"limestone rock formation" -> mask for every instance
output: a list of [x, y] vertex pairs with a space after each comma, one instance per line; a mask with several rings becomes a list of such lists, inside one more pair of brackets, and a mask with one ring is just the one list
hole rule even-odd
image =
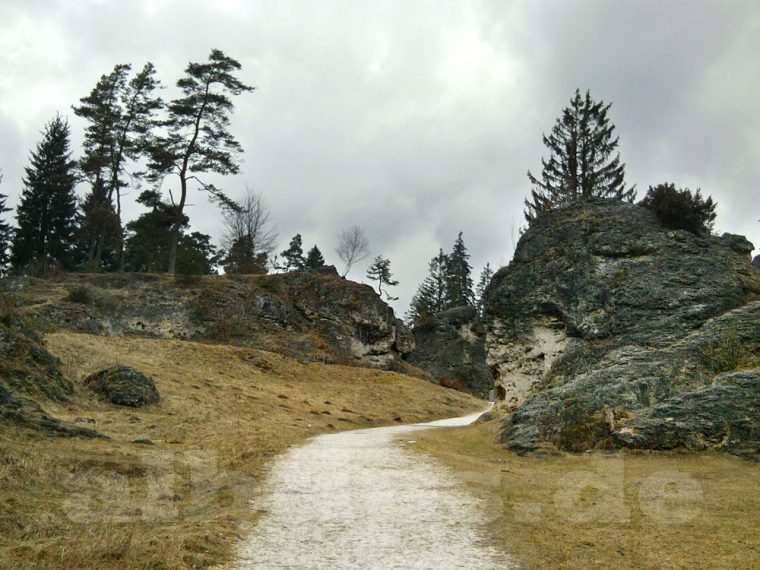
[[758, 407], [731, 405], [751, 392], [760, 362], [760, 302], [760, 279], [750, 265], [751, 244], [740, 235], [702, 236], [663, 227], [651, 212], [635, 205], [608, 201], [578, 203], [542, 215], [521, 238], [512, 263], [497, 273], [486, 293], [487, 359], [512, 413], [504, 423], [503, 443], [521, 452], [548, 445], [578, 451], [593, 448], [622, 447], [721, 449], [741, 454], [757, 452]]
[[334, 267], [324, 267], [316, 270], [267, 275], [237, 275], [175, 278], [164, 275], [92, 275], [78, 274], [62, 275], [57, 280], [10, 279], [3, 285], [21, 298], [35, 316], [58, 327], [96, 334], [114, 335], [135, 334], [152, 337], [219, 341], [282, 352], [297, 358], [387, 368], [395, 367], [404, 355], [412, 350], [415, 341], [411, 332], [371, 287], [340, 278]]
[[138, 370], [124, 366], [116, 366], [96, 372], [85, 378], [83, 382], [88, 388], [104, 397], [111, 403], [123, 406], [135, 407], [135, 408], [158, 403], [160, 396], [153, 379]]
[[495, 384], [486, 366], [485, 351], [485, 331], [474, 307], [464, 306], [445, 311], [437, 315], [428, 323], [418, 325], [413, 329], [415, 348], [407, 357], [408, 362], [428, 372], [441, 384], [460, 389], [481, 397], [487, 397]]

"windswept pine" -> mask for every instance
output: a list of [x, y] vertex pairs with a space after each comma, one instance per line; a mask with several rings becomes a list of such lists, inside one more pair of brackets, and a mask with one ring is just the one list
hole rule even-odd
[[91, 270], [100, 270], [104, 259], [115, 248], [110, 265], [124, 271], [124, 234], [122, 218], [122, 191], [131, 184], [126, 179], [128, 175], [133, 184], [140, 181], [139, 173], [126, 171], [128, 163], [135, 163], [146, 155], [147, 150], [152, 143], [157, 112], [163, 107], [163, 100], [154, 94], [160, 86], [153, 63], [147, 62], [143, 69], [130, 78], [131, 64], [117, 64], [111, 73], [103, 75], [89, 95], [80, 100], [80, 105], [73, 107], [74, 113], [88, 121], [83, 144], [83, 156], [79, 162], [81, 174], [91, 183], [91, 191], [84, 199], [81, 228], [82, 245], [87, 257], [87, 267]]
[[162, 124], [165, 133], [156, 136], [151, 148], [151, 159], [149, 165], [149, 179], [156, 183], [162, 181], [168, 176], [177, 176], [179, 184], [178, 198], [170, 191], [171, 200], [174, 216], [169, 247], [168, 272], [173, 274], [176, 270], [178, 246], [190, 184], [194, 183], [207, 192], [224, 207], [235, 209], [236, 205], [222, 190], [200, 178], [204, 173], [215, 173], [221, 175], [237, 174], [239, 170], [238, 157], [244, 149], [229, 129], [230, 115], [233, 110], [232, 98], [254, 89], [235, 76], [241, 69], [240, 63], [217, 49], [213, 49], [205, 63], [189, 63], [182, 78], [176, 82], [183, 95], [167, 104], [168, 116]]

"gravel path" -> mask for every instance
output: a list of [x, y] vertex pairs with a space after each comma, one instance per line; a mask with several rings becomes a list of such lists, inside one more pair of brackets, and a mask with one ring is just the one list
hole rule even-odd
[[264, 512], [252, 535], [243, 546], [237, 568], [296, 569], [390, 568], [447, 570], [457, 568], [512, 568], [509, 559], [488, 545], [479, 530], [482, 508], [478, 500], [462, 492], [460, 484], [445, 468], [422, 456], [406, 453], [396, 439], [422, 429], [470, 424], [481, 414], [426, 424], [369, 429], [318, 436], [302, 447], [295, 448], [278, 460], [255, 506]]

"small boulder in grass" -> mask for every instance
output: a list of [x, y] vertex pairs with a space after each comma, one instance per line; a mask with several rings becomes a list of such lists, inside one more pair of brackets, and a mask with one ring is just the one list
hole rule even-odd
[[137, 370], [126, 366], [116, 366], [94, 373], [84, 379], [84, 384], [93, 391], [103, 396], [111, 403], [124, 406], [139, 407], [157, 403], [160, 398], [159, 393], [152, 378]]

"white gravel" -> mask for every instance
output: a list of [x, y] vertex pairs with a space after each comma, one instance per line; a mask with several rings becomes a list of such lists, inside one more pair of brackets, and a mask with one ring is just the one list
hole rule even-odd
[[302, 447], [294, 448], [276, 462], [268, 481], [254, 503], [264, 514], [241, 551], [237, 568], [292, 569], [392, 568], [445, 570], [459, 568], [487, 569], [512, 567], [510, 560], [488, 544], [480, 530], [484, 504], [461, 490], [461, 484], [445, 468], [422, 456], [407, 453], [397, 441], [398, 436], [433, 427], [465, 425], [473, 422], [480, 414], [425, 424], [368, 429], [318, 436]]

